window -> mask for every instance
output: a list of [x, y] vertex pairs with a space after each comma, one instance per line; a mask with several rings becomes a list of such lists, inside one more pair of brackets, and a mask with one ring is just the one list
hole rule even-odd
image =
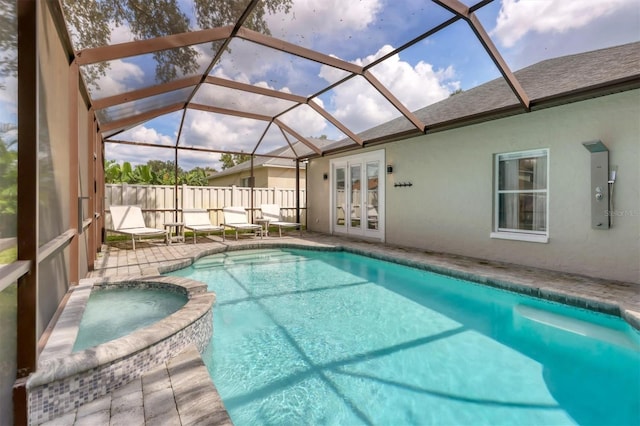
[[490, 237], [547, 243], [548, 239], [547, 209], [548, 201], [548, 149], [536, 150], [496, 155], [495, 175], [495, 207], [494, 230]]

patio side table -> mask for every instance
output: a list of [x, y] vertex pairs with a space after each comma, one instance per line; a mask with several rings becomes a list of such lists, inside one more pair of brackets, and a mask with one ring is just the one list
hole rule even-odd
[[269, 236], [269, 224], [271, 220], [272, 219], [264, 218], [258, 218], [254, 219], [254, 221], [262, 226], [262, 236]]
[[[171, 244], [174, 240], [177, 242], [184, 242], [184, 222], [168, 222], [164, 223], [164, 227], [167, 232], [167, 244]], [[175, 237], [173, 233], [174, 228], [175, 230]]]

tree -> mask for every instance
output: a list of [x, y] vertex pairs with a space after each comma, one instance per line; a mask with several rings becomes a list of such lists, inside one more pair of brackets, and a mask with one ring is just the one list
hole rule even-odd
[[147, 165], [136, 165], [133, 170], [132, 177], [133, 183], [137, 183], [149, 185], [157, 183], [157, 175], [151, 171], [151, 168]]
[[453, 92], [450, 93], [449, 97], [451, 97], [455, 95], [459, 94], [463, 92], [463, 89], [457, 88], [459, 89], [457, 89]]
[[205, 186], [208, 184], [207, 175], [204, 169], [200, 168], [201, 167], [197, 167], [182, 175], [180, 179], [180, 183], [193, 186]]
[[[111, 37], [111, 25], [118, 27], [126, 24], [136, 39], [140, 40], [187, 32], [192, 26], [189, 17], [181, 12], [178, 0], [63, 0], [63, 6], [66, 19], [70, 25], [70, 30], [76, 49], [82, 49], [108, 45]], [[152, 55], [156, 61], [156, 80], [160, 82], [172, 81], [181, 75], [191, 74], [199, 69], [197, 49], [188, 46], [156, 52]], [[234, 24], [246, 6], [246, 2], [237, 0], [193, 0], [196, 23], [199, 28], [213, 28]], [[288, 14], [293, 0], [265, 0], [253, 12], [245, 23], [248, 28], [269, 35], [270, 31], [264, 18], [266, 12], [282, 11]], [[83, 72], [88, 84], [99, 89], [97, 82], [101, 76], [105, 76], [108, 66], [107, 62], [83, 67]]]
[[252, 155], [243, 153], [241, 154], [233, 154], [225, 153], [220, 155], [220, 161], [222, 164], [222, 170], [225, 170], [242, 163], [250, 160]]
[[105, 183], [117, 183], [121, 182], [121, 178], [122, 174], [121, 166], [114, 160], [106, 160], [104, 170], [105, 168]]
[[[147, 163], [153, 173], [155, 173], [157, 180], [156, 184], [169, 185], [175, 184], [176, 180], [175, 176], [176, 172], [175, 166], [175, 162], [173, 161], [149, 160]], [[186, 172], [179, 166], [177, 172], [179, 177]]]
[[[145, 165], [137, 165], [133, 166], [128, 162], [118, 163], [114, 160], [105, 160], [105, 183], [122, 183], [152, 185], [174, 185], [176, 182], [174, 161], [149, 160]], [[217, 170], [210, 167], [203, 168], [197, 167], [187, 172], [178, 167], [178, 183], [196, 186], [206, 186], [208, 183], [207, 176]]]

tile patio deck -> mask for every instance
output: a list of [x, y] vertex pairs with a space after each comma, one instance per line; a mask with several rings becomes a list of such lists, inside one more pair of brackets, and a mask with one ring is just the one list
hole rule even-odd
[[[532, 295], [623, 316], [633, 326], [640, 329], [640, 285], [601, 279], [498, 262], [387, 245], [309, 232], [305, 232], [303, 236], [268, 237], [263, 239], [245, 237], [237, 241], [229, 240], [223, 242], [217, 237], [200, 237], [197, 244], [189, 243], [167, 245], [146, 241], [136, 245], [136, 251], [131, 250], [130, 242], [114, 243], [104, 249], [96, 261], [95, 269], [89, 276], [148, 275], [186, 267], [201, 256], [231, 250], [252, 248], [286, 246], [317, 248], [341, 248], [354, 252], [418, 267]], [[48, 423], [62, 425], [103, 424], [202, 424], [215, 425], [231, 423], [197, 353], [191, 352], [183, 356], [189, 360], [182, 368], [183, 380], [173, 380], [171, 364], [183, 362], [177, 357], [164, 367], [151, 372], [111, 395], [82, 407], [76, 412]], [[193, 403], [201, 398], [205, 404]], [[195, 393], [203, 397], [194, 398]]]

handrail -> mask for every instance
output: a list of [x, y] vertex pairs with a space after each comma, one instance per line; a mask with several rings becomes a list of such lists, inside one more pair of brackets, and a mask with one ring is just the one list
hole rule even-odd
[[89, 219], [85, 219], [82, 223], [82, 232], [86, 231], [86, 229], [90, 226], [93, 221], [92, 218], [87, 218]]
[[38, 253], [38, 264], [44, 261], [50, 257], [55, 254], [60, 250], [65, 248], [69, 244], [73, 238], [77, 233], [76, 229], [73, 228], [66, 231], [62, 234], [45, 244], [40, 247]]
[[16, 261], [0, 268], [1, 275], [0, 276], [0, 291], [2, 291], [21, 277], [26, 274], [30, 271], [31, 263], [30, 261]]
[[[21, 261], [16, 261], [0, 268], [2, 274], [0, 277], [0, 292], [31, 270], [31, 262], [26, 260]], [[75, 229], [70, 229], [42, 246], [38, 249], [38, 263], [41, 263], [68, 245], [76, 234], [77, 233]]]

